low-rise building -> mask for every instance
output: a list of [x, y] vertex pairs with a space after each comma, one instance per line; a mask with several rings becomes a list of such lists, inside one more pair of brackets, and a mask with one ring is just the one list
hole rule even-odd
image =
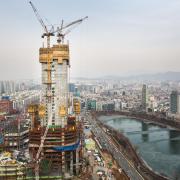
[[0, 113], [3, 114], [9, 114], [13, 112], [13, 102], [8, 99], [1, 99], [0, 102]]
[[29, 138], [29, 129], [27, 123], [28, 122], [24, 119], [19, 118], [19, 120], [17, 116], [19, 115], [14, 115], [16, 116], [11, 116], [7, 117], [5, 122], [4, 123], [2, 127], [3, 137], [2, 136], [3, 141], [1, 144], [3, 143], [3, 149], [7, 151], [9, 151], [17, 149], [19, 150], [20, 149], [28, 146]]
[[7, 152], [2, 152], [4, 153], [0, 154], [0, 179], [3, 180], [13, 180], [22, 179], [26, 179], [26, 164], [18, 161], [12, 158], [12, 157], [11, 153]]

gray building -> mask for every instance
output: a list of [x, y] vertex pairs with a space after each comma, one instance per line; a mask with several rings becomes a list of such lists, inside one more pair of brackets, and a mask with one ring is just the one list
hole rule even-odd
[[174, 114], [180, 113], [180, 93], [177, 91], [172, 91], [170, 95], [170, 111], [173, 115]]
[[148, 110], [147, 109], [148, 102], [147, 97], [147, 87], [144, 83], [143, 85], [142, 90], [142, 102], [141, 103], [143, 112], [144, 111]]

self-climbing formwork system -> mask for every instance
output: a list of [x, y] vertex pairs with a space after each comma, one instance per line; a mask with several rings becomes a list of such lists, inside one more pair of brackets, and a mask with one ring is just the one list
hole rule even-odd
[[[38, 160], [45, 159], [49, 161], [47, 162], [51, 162], [51, 168], [53, 173], [63, 174], [68, 173], [71, 175], [78, 174], [81, 167], [81, 163], [80, 161], [82, 157], [81, 148], [81, 137], [82, 131], [81, 122], [79, 121], [80, 107], [80, 102], [76, 99], [70, 101], [68, 94], [68, 78], [69, 56], [69, 49], [68, 45], [64, 45], [59, 44], [54, 46], [48, 50], [45, 48], [40, 48], [40, 62], [42, 65], [42, 83], [43, 87], [42, 94], [42, 105], [37, 105], [39, 104], [29, 106], [29, 110], [28, 111], [31, 116], [31, 128], [29, 136], [29, 150], [31, 154], [31, 157], [37, 160], [37, 155], [38, 153]], [[73, 111], [69, 113], [70, 109], [69, 106], [73, 106]], [[47, 59], [50, 58], [50, 65], [47, 66], [48, 63]], [[50, 73], [51, 80], [49, 82], [49, 71]]]
[[[81, 168], [82, 148], [82, 129], [80, 119], [80, 102], [76, 99], [70, 99], [69, 92], [69, 86], [68, 77], [70, 64], [69, 55], [69, 44], [64, 43], [64, 36], [69, 33], [72, 27], [82, 22], [86, 17], [70, 23], [65, 26], [62, 21], [61, 27], [58, 27], [55, 31], [53, 25], [49, 31], [39, 15], [37, 10], [31, 1], [30, 3], [37, 18], [45, 31], [42, 36], [47, 38], [47, 46], [39, 49], [39, 62], [41, 63], [42, 75], [42, 93], [41, 104], [29, 105], [28, 111], [31, 116], [31, 127], [29, 135], [29, 150], [32, 160], [34, 159], [35, 167], [35, 173], [36, 179], [39, 179], [39, 175], [41, 171], [40, 161], [49, 162], [51, 170], [48, 175], [50, 174], [55, 175], [62, 175], [67, 174], [71, 175], [78, 174]], [[55, 35], [56, 33], [58, 38], [57, 41], [59, 43], [51, 47], [50, 42], [50, 37]]]

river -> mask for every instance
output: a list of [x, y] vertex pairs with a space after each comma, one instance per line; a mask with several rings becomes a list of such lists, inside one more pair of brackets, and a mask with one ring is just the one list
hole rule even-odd
[[[163, 128], [155, 124], [150, 123], [123, 116], [100, 116], [99, 119], [104, 122], [108, 125], [121, 132], [127, 137], [128, 137], [130, 141], [135, 148], [137, 152], [140, 156], [154, 171], [167, 175], [171, 179], [175, 179], [175, 176], [180, 175], [180, 132], [172, 128]], [[180, 179], [179, 176], [178, 180]]]

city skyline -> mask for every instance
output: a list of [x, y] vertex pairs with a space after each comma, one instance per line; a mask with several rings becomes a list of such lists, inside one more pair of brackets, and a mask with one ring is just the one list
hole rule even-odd
[[180, 179], [180, 68], [179, 55], [180, 38], [179, 34], [180, 2], [176, 0], [152, 0], [147, 2], [142, 0], [111, 0], [66, 1], [52, 0], [12, 1], [8, 0], [1, 3], [0, 12], [1, 21], [0, 85], [0, 179], [33, 179], [37, 180], [44, 179], [92, 179], [127, 180]]
[[[71, 33], [66, 40], [70, 39], [71, 57], [71, 77], [97, 77], [109, 75], [127, 75], [149, 73], [154, 73], [170, 71], [180, 71], [179, 55], [180, 39], [179, 32], [180, 28], [178, 21], [180, 14], [179, 8], [180, 3], [176, 0], [171, 1], [163, 0], [147, 2], [143, 2], [143, 0], [127, 1], [125, 2], [116, 0], [110, 1], [107, 0], [103, 1], [85, 1], [79, 0], [75, 2], [72, 1], [60, 2], [56, 0], [50, 1], [34, 0], [33, 2], [38, 9], [41, 16], [53, 24], [59, 24], [63, 18], [67, 23], [88, 15], [89, 19]], [[38, 48], [42, 43], [41, 36], [42, 28], [34, 15], [28, 1], [7, 1], [1, 3], [1, 9], [0, 13], [1, 19], [1, 33], [0, 76], [0, 80], [13, 79], [21, 79], [40, 78], [40, 66], [38, 62]]]

